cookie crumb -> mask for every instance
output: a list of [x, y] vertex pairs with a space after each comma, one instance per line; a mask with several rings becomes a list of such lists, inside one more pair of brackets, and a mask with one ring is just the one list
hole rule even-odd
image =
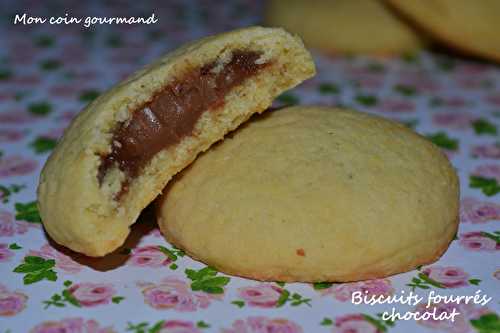
[[304, 249], [301, 248], [296, 250], [296, 254], [299, 256], [303, 256], [303, 257], [305, 256], [305, 252]]

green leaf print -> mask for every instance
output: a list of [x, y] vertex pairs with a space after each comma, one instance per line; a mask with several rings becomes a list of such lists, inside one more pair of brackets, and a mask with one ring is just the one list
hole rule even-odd
[[362, 94], [355, 96], [355, 100], [360, 104], [366, 106], [375, 106], [377, 103], [378, 105], [378, 100], [376, 96], [374, 95], [360, 95]]
[[427, 135], [427, 138], [432, 142], [441, 148], [442, 148], [450, 150], [455, 151], [458, 149], [459, 145], [459, 141], [456, 139], [450, 137], [444, 132], [437, 132], [439, 133], [431, 134]]
[[212, 294], [220, 294], [224, 293], [223, 287], [229, 283], [230, 279], [229, 277], [221, 276], [216, 276], [218, 272], [214, 269], [208, 266], [204, 268], [197, 271], [190, 269], [186, 269], [185, 272], [186, 276], [192, 281], [191, 286], [192, 291], [201, 291]]
[[209, 328], [210, 326], [209, 324], [201, 320], [199, 321], [198, 321], [196, 325], [197, 325], [198, 329], [199, 328], [205, 329], [203, 328]]
[[40, 69], [46, 71], [53, 71], [59, 69], [62, 65], [60, 61], [56, 59], [48, 59], [41, 61], [39, 65]]
[[452, 58], [447, 57], [443, 57], [441, 58], [437, 58], [436, 62], [436, 66], [441, 70], [447, 72], [454, 70], [454, 69], [456, 66], [456, 61]]
[[166, 321], [162, 320], [157, 322], [152, 326], [150, 328], [150, 324], [147, 322], [142, 322], [138, 324], [133, 324], [129, 322], [128, 323], [128, 327], [127, 325], [126, 331], [130, 331], [134, 333], [157, 333], [161, 331], [165, 322]]
[[33, 114], [41, 116], [44, 116], [48, 114], [52, 111], [52, 107], [50, 103], [43, 101], [39, 102], [37, 102], [29, 104], [28, 107], [28, 111]]
[[423, 273], [419, 273], [418, 276], [421, 280], [435, 287], [440, 288], [444, 288], [444, 286], [440, 283], [430, 278], [430, 277]]
[[106, 43], [109, 47], [113, 48], [117, 48], [122, 47], [124, 43], [123, 42], [122, 38], [118, 35], [114, 34], [107, 37], [109, 38], [106, 39]]
[[491, 196], [495, 195], [500, 192], [500, 186], [495, 178], [486, 178], [478, 176], [471, 175], [469, 179], [470, 180], [469, 187], [472, 188], [478, 188], [482, 190], [483, 194], [488, 195], [486, 196]]
[[0, 81], [2, 81], [10, 79], [12, 76], [12, 71], [8, 69], [0, 69]]
[[45, 279], [51, 281], [57, 281], [57, 274], [53, 269], [55, 266], [55, 260], [51, 259], [45, 259], [40, 257], [34, 256], [26, 256], [23, 263], [17, 266], [12, 272], [18, 273], [25, 274], [23, 280], [24, 284], [32, 284]]
[[485, 134], [490, 135], [496, 135], [497, 133], [497, 129], [496, 125], [483, 118], [480, 118], [472, 122], [472, 125], [474, 130], [476, 134], [481, 135]]
[[17, 250], [22, 249], [22, 247], [16, 243], [13, 243], [9, 245], [9, 249], [13, 250]]
[[482, 237], [483, 236], [486, 237], [495, 241], [497, 245], [500, 245], [500, 232], [498, 231], [493, 232], [495, 233], [481, 232]]
[[305, 298], [301, 295], [297, 293], [295, 293], [291, 294], [288, 290], [284, 289], [283, 288], [280, 296], [277, 302], [276, 307], [281, 307], [288, 303], [292, 306], [298, 306], [302, 304], [307, 304], [310, 308], [311, 306], [310, 302], [312, 300], [309, 298]]
[[118, 304], [126, 298], [122, 296], [115, 296], [113, 297], [112, 298], [112, 302], [116, 304]]
[[54, 38], [50, 37], [52, 36], [44, 35], [38, 35], [40, 36], [36, 36], [34, 42], [36, 46], [44, 48], [51, 47], [55, 44]]
[[93, 89], [90, 89], [82, 91], [79, 97], [79, 100], [82, 102], [88, 103], [93, 101], [95, 99], [100, 95], [100, 92], [97, 90]]
[[319, 85], [318, 89], [320, 94], [323, 95], [327, 95], [332, 94], [334, 95], [339, 93], [340, 91], [339, 87], [336, 85], [332, 83], [323, 83]]
[[233, 304], [240, 308], [243, 308], [245, 306], [245, 302], [240, 300], [234, 300], [236, 301], [232, 301], [231, 304]]
[[185, 255], [184, 251], [175, 248], [173, 249], [168, 249], [167, 247], [163, 246], [159, 245], [161, 246], [158, 246], [159, 250], [163, 253], [173, 262], [169, 267], [172, 270], [176, 270], [179, 266], [174, 262], [177, 261], [178, 257], [182, 257]]
[[404, 96], [408, 96], [408, 97], [417, 95], [417, 91], [416, 90], [413, 86], [401, 84], [398, 84], [393, 87], [394, 91]]
[[283, 104], [288, 105], [296, 105], [300, 103], [300, 102], [299, 98], [295, 95], [287, 92], [288, 93], [284, 93], [279, 96], [278, 96], [276, 100]]
[[42, 223], [39, 213], [36, 200], [31, 202], [25, 203], [16, 203], [15, 206], [16, 214], [15, 216], [16, 220], [24, 221], [32, 223]]
[[10, 198], [11, 195], [17, 193], [26, 187], [25, 185], [21, 185], [13, 184], [11, 185], [6, 186], [4, 185], [0, 185], [0, 197], [2, 201], [2, 203], [5, 203], [9, 202]]
[[329, 318], [325, 317], [321, 322], [320, 325], [325, 326], [330, 326], [334, 324], [333, 320]]
[[419, 60], [419, 55], [415, 53], [405, 53], [401, 56], [401, 60], [405, 62], [405, 63], [412, 64], [418, 63], [420, 59]]
[[45, 153], [50, 151], [54, 149], [57, 143], [56, 139], [49, 138], [47, 137], [40, 136], [30, 143], [30, 147], [38, 154]]
[[470, 320], [471, 325], [480, 333], [495, 333], [500, 332], [500, 319], [498, 315], [494, 313], [491, 313], [483, 315], [477, 319], [474, 319]]
[[376, 327], [378, 331], [383, 332], [387, 332], [387, 327], [386, 327], [384, 322], [369, 315], [365, 314], [362, 315], [364, 319], [372, 324]]
[[330, 288], [333, 284], [334, 283], [328, 282], [315, 282], [317, 283], [313, 283], [313, 288], [316, 290], [326, 289]]

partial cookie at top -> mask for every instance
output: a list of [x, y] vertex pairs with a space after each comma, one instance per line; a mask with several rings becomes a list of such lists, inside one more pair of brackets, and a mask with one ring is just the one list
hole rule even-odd
[[157, 203], [158, 223], [167, 240], [197, 259], [224, 272], [260, 280], [277, 281], [351, 281], [379, 278], [413, 269], [417, 266], [433, 262], [441, 256], [455, 235], [458, 225], [459, 188], [457, 175], [444, 154], [432, 143], [401, 125], [385, 119], [358, 112], [322, 107], [295, 107], [266, 113], [252, 119], [223, 141], [202, 155], [170, 183]]
[[316, 48], [327, 53], [344, 54], [366, 54], [389, 55], [413, 51], [419, 49], [425, 44], [424, 40], [412, 27], [408, 25], [378, 0], [269, 0], [267, 4], [265, 15], [265, 25], [282, 27], [301, 36], [308, 47]]
[[264, 111], [276, 96], [315, 74], [315, 69], [311, 58], [300, 40], [281, 29], [252, 27], [210, 37], [185, 45], [144, 68], [106, 92], [85, 108], [71, 124], [45, 165], [40, 178], [38, 197], [40, 212], [46, 230], [55, 241], [72, 249], [90, 256], [102, 256], [114, 250], [123, 243], [129, 232], [129, 226], [136, 220], [142, 209], [158, 195], [172, 176], [188, 165], [197, 155], [246, 120], [254, 113]]
[[452, 47], [473, 55], [498, 62], [500, 61], [500, 1], [494, 0], [483, 0], [479, 1], [461, 0], [386, 0], [398, 11], [422, 29], [428, 32], [430, 36]]

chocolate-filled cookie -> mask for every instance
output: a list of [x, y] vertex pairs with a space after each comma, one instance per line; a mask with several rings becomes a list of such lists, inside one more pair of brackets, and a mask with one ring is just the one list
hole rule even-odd
[[191, 163], [199, 153], [205, 150], [255, 113], [265, 110], [276, 96], [315, 74], [315, 69], [311, 57], [300, 40], [281, 29], [252, 27], [205, 38], [186, 45], [152, 63], [103, 94], [85, 108], [71, 124], [46, 163], [42, 172], [38, 189], [39, 208], [45, 229], [55, 241], [73, 250], [92, 256], [102, 256], [121, 246], [129, 232], [129, 227], [137, 218], [142, 210], [160, 193], [171, 177]]

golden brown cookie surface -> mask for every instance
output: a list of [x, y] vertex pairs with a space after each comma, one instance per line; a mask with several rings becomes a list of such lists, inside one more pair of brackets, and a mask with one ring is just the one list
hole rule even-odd
[[413, 269], [418, 265], [433, 262], [443, 253], [455, 234], [458, 224], [458, 179], [448, 160], [436, 146], [403, 126], [387, 120], [358, 112], [318, 107], [294, 107], [267, 113], [251, 120], [229, 137], [202, 155], [167, 187], [158, 205], [158, 219], [160, 227], [168, 240], [194, 257], [224, 272], [268, 281], [348, 281], [377, 278]]
[[101, 256], [112, 251], [122, 244], [128, 234], [130, 225], [136, 220], [142, 209], [158, 195], [172, 176], [190, 163], [197, 155], [247, 119], [251, 114], [265, 110], [276, 96], [314, 74], [314, 65], [310, 56], [299, 39], [280, 29], [253, 27], [205, 38], [184, 46], [149, 65], [102, 95], [82, 111], [67, 130], [42, 171], [38, 193], [40, 213], [46, 230], [55, 241], [76, 251], [92, 256]]
[[266, 25], [282, 27], [301, 36], [308, 47], [316, 48], [329, 53], [354, 54], [379, 54], [383, 55], [409, 52], [423, 47], [424, 41], [414, 30], [391, 11], [380, 0], [269, 0], [267, 4], [265, 16]]
[[500, 1], [492, 0], [471, 1], [467, 0], [386, 0], [396, 9], [436, 39], [448, 45], [473, 55], [492, 60], [500, 61]]

